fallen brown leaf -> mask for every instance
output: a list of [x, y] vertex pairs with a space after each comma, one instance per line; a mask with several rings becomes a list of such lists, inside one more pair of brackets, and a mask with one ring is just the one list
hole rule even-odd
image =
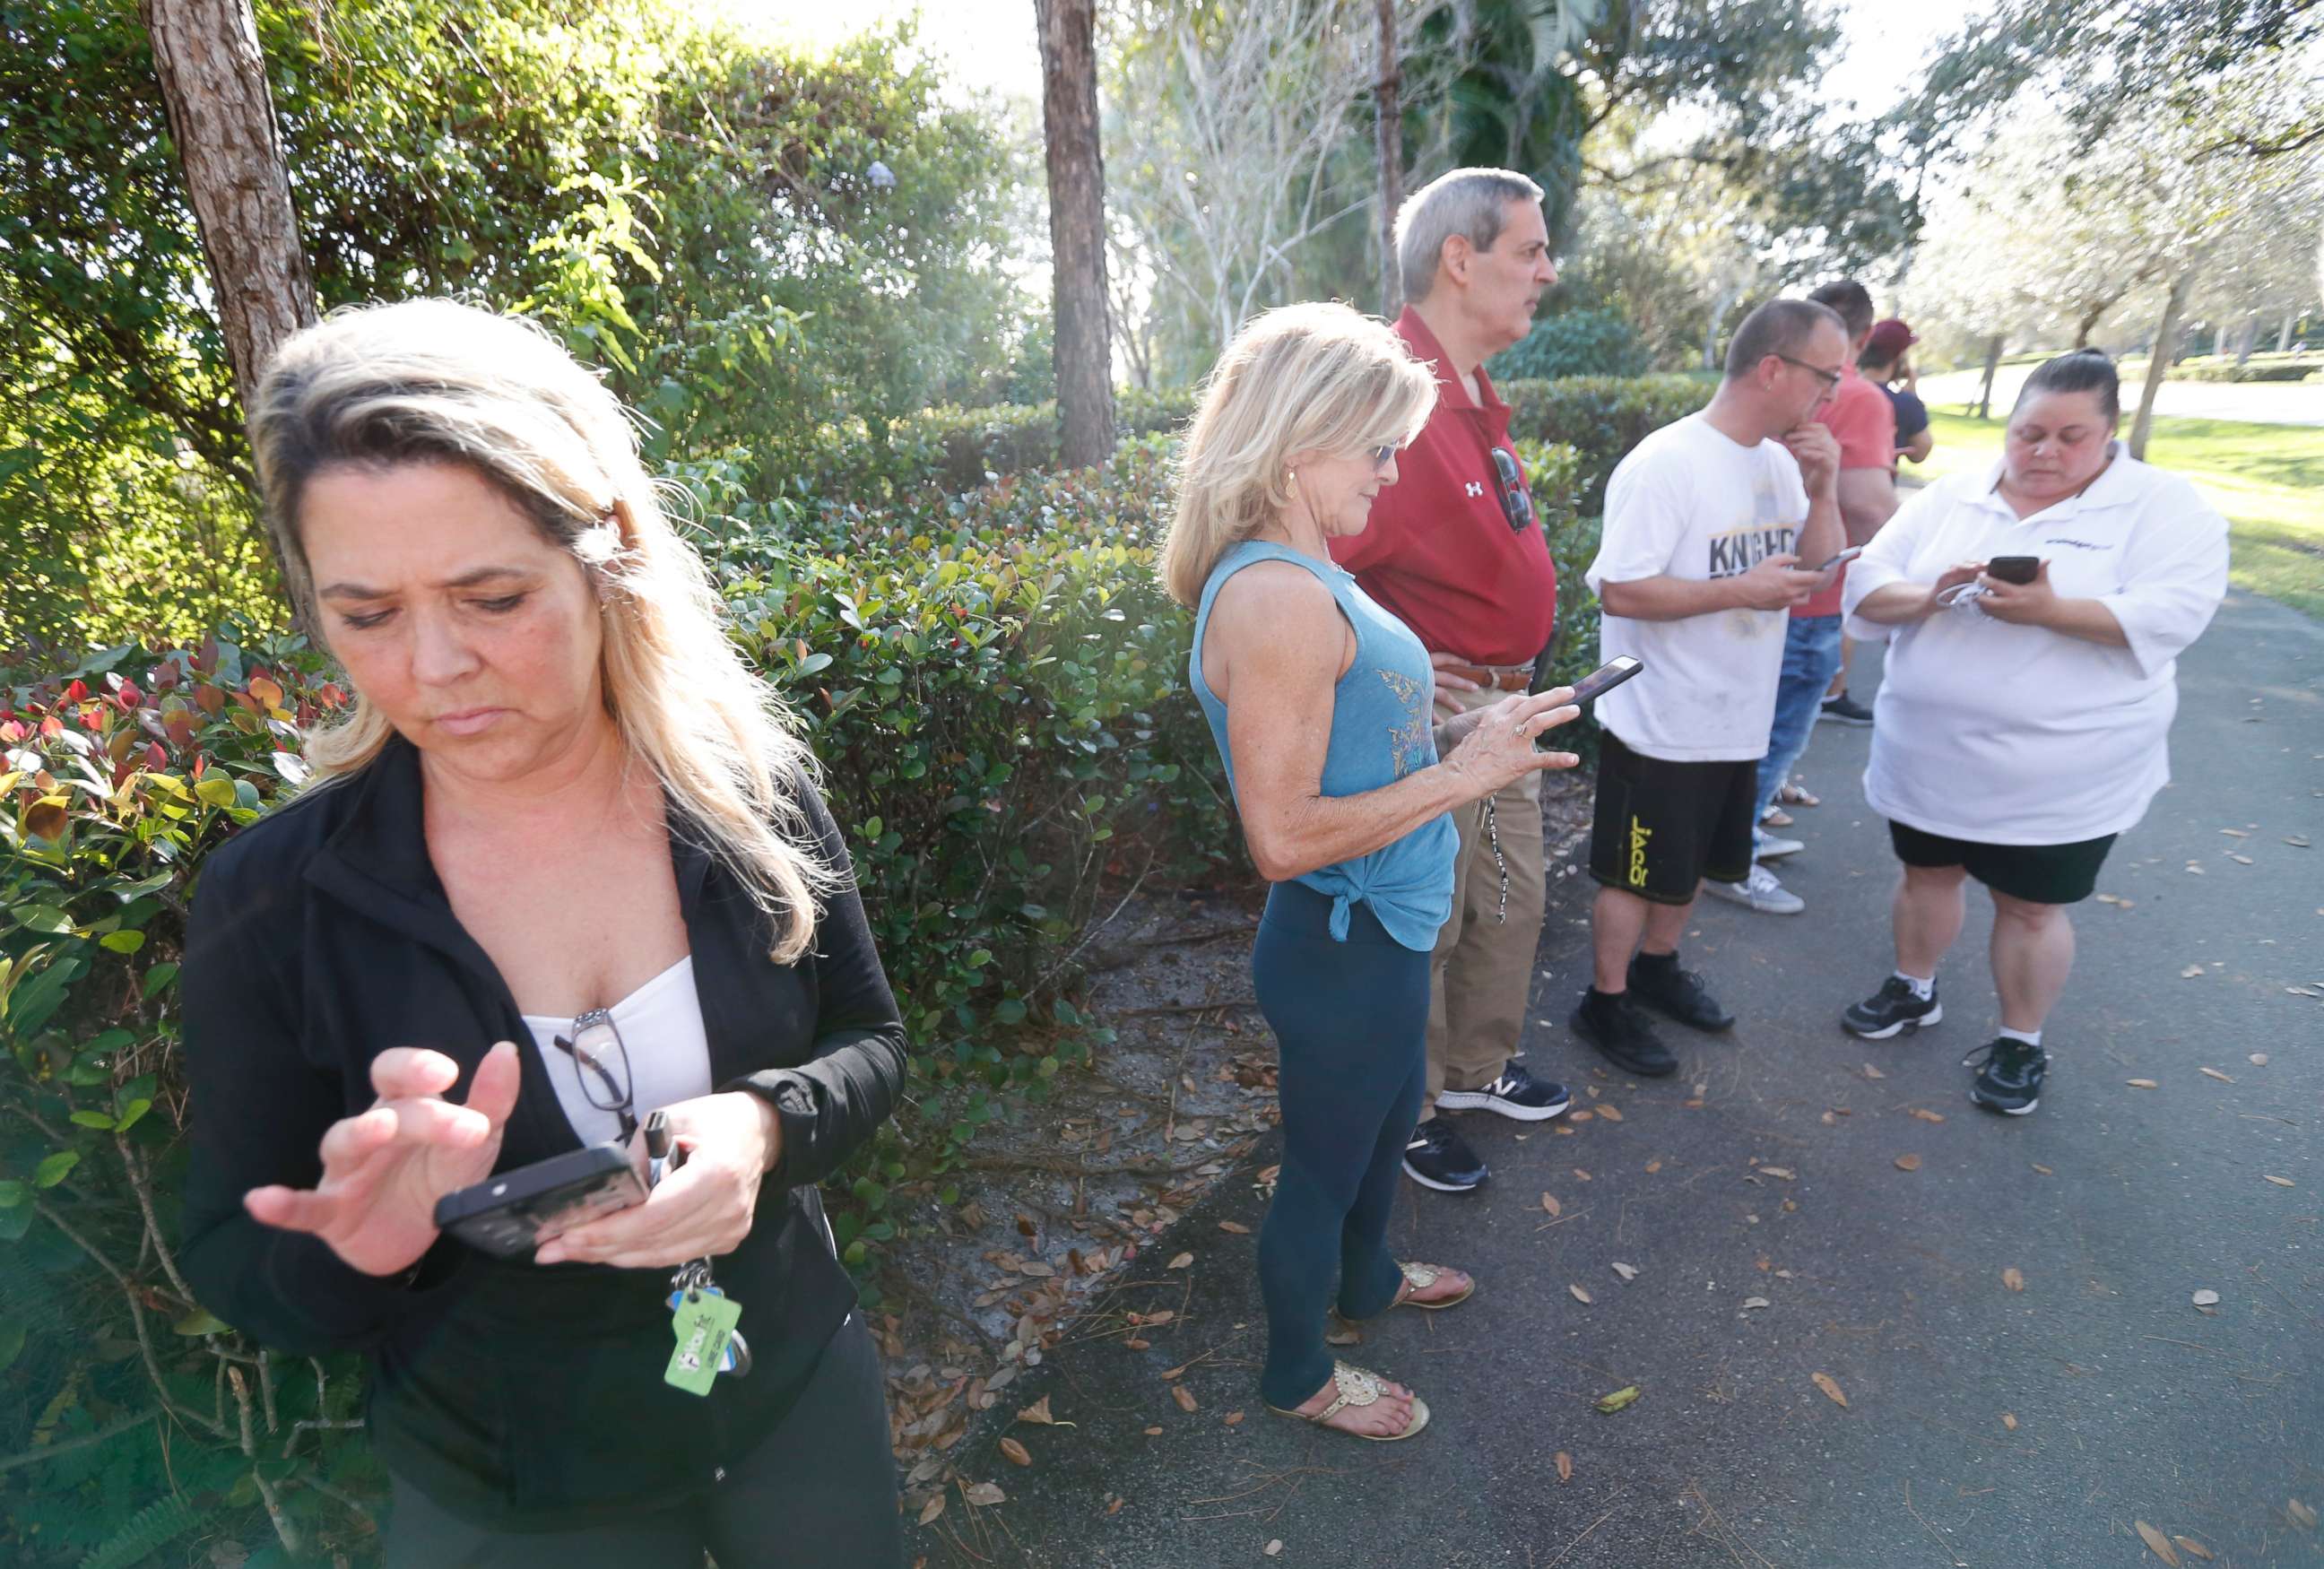
[[2002, 1273], [2002, 1281], [2006, 1288], [2012, 1292], [2022, 1292], [2024, 1288], [2024, 1279], [2021, 1271], [2015, 1267], [2012, 1266], [2005, 1269]]
[[1636, 1278], [1639, 1271], [1634, 1265], [1618, 1261], [1611, 1264], [1611, 1268], [1620, 1278], [1627, 1282]]
[[1545, 1192], [1541, 1198], [1541, 1207], [1554, 1218], [1562, 1214], [1562, 1204], [1551, 1194]]
[[2144, 1078], [2132, 1078], [2126, 1081], [2126, 1084], [2132, 1087], [2153, 1090], [2158, 1087], [2157, 1080]]
[[2289, 1188], [2297, 1186], [2292, 1179], [2286, 1177], [2270, 1174], [2265, 1176], [2264, 1179], [2272, 1184]]
[[1194, 1262], [1194, 1255], [1190, 1251], [1182, 1251], [1172, 1258], [1166, 1267], [1166, 1270], [1175, 1270], [1189, 1267]]
[[1600, 1398], [1595, 1403], [1595, 1407], [1600, 1414], [1615, 1414], [1625, 1408], [1640, 1398], [1641, 1390], [1638, 1386], [1628, 1386]]
[[1644, 1168], [1645, 1172], [1649, 1175], [1658, 1173], [1664, 1163], [1659, 1158], [1646, 1163]]
[[2181, 1561], [2174, 1547], [2163, 1534], [2143, 1520], [2134, 1520], [2135, 1528], [2156, 1556], [2174, 1569], [2181, 1569]]
[[967, 1503], [982, 1507], [997, 1506], [1006, 1501], [1006, 1495], [996, 1484], [990, 1482], [981, 1482], [972, 1485], [963, 1483], [964, 1499]]
[[1132, 1336], [1125, 1339], [1123, 1343], [1125, 1348], [1133, 1351], [1143, 1351], [1150, 1348], [1152, 1343], [1141, 1337]]
[[1923, 1108], [1915, 1107], [1911, 1110], [1909, 1114], [1915, 1119], [1932, 1123], [1942, 1123], [1947, 1120], [1943, 1114]]
[[1619, 1122], [1625, 1120], [1618, 1106], [1609, 1103], [1601, 1105], [1597, 1109], [1599, 1117], [1609, 1121]]
[[1866, 1078], [1874, 1080], [1884, 1079], [1888, 1075], [1869, 1062], [1863, 1066]]
[[1592, 1120], [1594, 1113], [1588, 1109], [1572, 1111], [1566, 1119], [1566, 1123], [1581, 1123]]
[[2219, 1295], [2216, 1290], [2205, 1288], [2195, 1291], [2190, 1297], [2191, 1304], [2198, 1307], [2207, 1307], [2218, 1304], [2221, 1299]]
[[1244, 1420], [1245, 1413], [1239, 1409], [1225, 1415], [1222, 1420], [1223, 1424], [1230, 1426], [1240, 1425]]
[[2055, 1176], [2054, 1171], [2051, 1168], [2034, 1162], [2032, 1166], [2032, 1169], [2040, 1174], [2046, 1176]]
[[2225, 1073], [2209, 1066], [2203, 1066], [2199, 1069], [2202, 1074], [2218, 1081], [2231, 1084], [2236, 1082], [2233, 1078]]
[[1745, 1298], [1741, 1305], [1742, 1310], [1766, 1309], [1772, 1306], [1770, 1300], [1760, 1296]]
[[1175, 1310], [1163, 1309], [1146, 1314], [1142, 1317], [1142, 1323], [1148, 1326], [1158, 1326], [1166, 1324], [1173, 1321], [1176, 1315]]
[[2016, 1430], [2019, 1425], [2018, 1420], [2012, 1413], [2005, 1412], [2002, 1416], [2002, 1421], [2006, 1429], [2011, 1431]]
[[2239, 863], [2247, 865], [2255, 864], [2253, 857], [2238, 853], [2229, 851], [2228, 855], [2229, 859]]
[[1016, 1419], [1020, 1422], [1041, 1425], [1056, 1425], [1056, 1420], [1050, 1409], [1050, 1396], [1045, 1395], [1031, 1407], [1020, 1408], [1017, 1414]]
[[1572, 1168], [1572, 1174], [1579, 1180], [1586, 1182], [1592, 1180], [1591, 1173], [1582, 1168]]
[[2269, 1056], [2265, 1053], [2255, 1053], [2248, 1056], [2247, 1060], [2255, 1066], [2266, 1066], [2269, 1061]]
[[1921, 1156], [1909, 1153], [1896, 1157], [1894, 1163], [1898, 1169], [1909, 1172], [1915, 1171], [1921, 1167]]
[[1182, 1410], [1191, 1414], [1198, 1409], [1198, 1402], [1188, 1388], [1184, 1383], [1174, 1383], [1170, 1389], [1174, 1398]]
[[1796, 1172], [1790, 1168], [1769, 1166], [1760, 1166], [1756, 1168], [1759, 1173], [1785, 1180], [1796, 1180]]
[[2202, 1544], [2183, 1535], [2174, 1534], [2172, 1539], [2181, 1550], [2198, 1558], [2208, 1561], [2215, 1557], [2214, 1553]]
[[1269, 1540], [1263, 1549], [1263, 1555], [1270, 1557], [1279, 1556], [1285, 1545], [1280, 1537]]
[[2180, 972], [2181, 978], [2200, 978], [2208, 974], [2201, 964], [2190, 964]]
[[1112, 1497], [1107, 1504], [1105, 1512], [1110, 1517], [1119, 1513], [1126, 1503], [1126, 1498], [1117, 1495]]
[[1556, 1453], [1554, 1459], [1556, 1469], [1561, 1483], [1570, 1481], [1572, 1474], [1572, 1463], [1570, 1454], [1562, 1451]]
[[1849, 1406], [1849, 1401], [1838, 1383], [1828, 1374], [1820, 1371], [1812, 1374], [1812, 1380], [1819, 1389], [1835, 1403], [1845, 1408]]
[[1251, 1228], [1245, 1224], [1232, 1221], [1222, 1221], [1219, 1224], [1219, 1230], [1233, 1234], [1241, 1235], [1250, 1234]]
[[918, 1514], [918, 1524], [926, 1526], [933, 1522], [944, 1513], [948, 1502], [948, 1494], [938, 1492], [930, 1497]]
[[1163, 1435], [1164, 1429], [1158, 1426], [1151, 1426], [1142, 1429], [1146, 1436], [1157, 1436]]
[[1003, 1437], [998, 1444], [1002, 1454], [1012, 1463], [1022, 1467], [1029, 1467], [1032, 1463], [1032, 1458], [1028, 1451], [1021, 1442], [1012, 1437]]
[[2297, 1498], [2287, 1500], [2287, 1511], [2296, 1523], [2308, 1529], [2315, 1529], [2319, 1522], [2317, 1511]]
[[1591, 1296], [1578, 1283], [1569, 1284], [1569, 1291], [1575, 1299], [1586, 1305], [1593, 1302]]

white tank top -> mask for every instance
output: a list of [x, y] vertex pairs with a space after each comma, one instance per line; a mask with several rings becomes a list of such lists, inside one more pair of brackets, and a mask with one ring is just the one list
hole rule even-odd
[[[641, 1124], [653, 1110], [714, 1092], [707, 1041], [690, 955], [646, 983], [609, 1009], [631, 1067], [637, 1120]], [[554, 1045], [554, 1037], [572, 1038], [574, 1019], [524, 1015], [524, 1020], [567, 1119], [584, 1144], [619, 1140], [621, 1122], [617, 1112], [592, 1105], [585, 1094], [574, 1059]]]

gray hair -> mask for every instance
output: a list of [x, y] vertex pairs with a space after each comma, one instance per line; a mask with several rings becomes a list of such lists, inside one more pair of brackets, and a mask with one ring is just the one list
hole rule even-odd
[[1434, 285], [1444, 243], [1456, 234], [1464, 236], [1477, 251], [1489, 251], [1503, 231], [1508, 206], [1514, 201], [1542, 202], [1545, 192], [1536, 181], [1516, 171], [1492, 168], [1465, 168], [1440, 176], [1409, 198], [1397, 212], [1395, 228], [1396, 245], [1405, 301], [1414, 304], [1426, 298]]
[[1730, 382], [1749, 376], [1766, 356], [1791, 356], [1803, 348], [1819, 328], [1828, 324], [1846, 335], [1846, 324], [1838, 312], [1819, 301], [1781, 298], [1764, 302], [1747, 316], [1730, 342], [1725, 362], [1724, 375]]

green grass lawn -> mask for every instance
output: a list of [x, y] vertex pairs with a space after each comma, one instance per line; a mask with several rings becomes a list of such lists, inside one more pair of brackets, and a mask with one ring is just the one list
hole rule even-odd
[[[2186, 475], [2228, 520], [2231, 527], [2231, 581], [2238, 587], [2266, 595], [2324, 621], [2324, 428], [2157, 416], [2147, 454], [2149, 463]], [[1904, 473], [1932, 479], [1960, 469], [1983, 466], [2000, 455], [2003, 423], [1932, 410], [1935, 446], [1926, 465], [1904, 465]]]

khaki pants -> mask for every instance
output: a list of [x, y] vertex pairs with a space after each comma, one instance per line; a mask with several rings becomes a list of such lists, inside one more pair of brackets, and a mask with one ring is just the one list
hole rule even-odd
[[[1436, 1095], [1447, 1087], [1463, 1090], [1480, 1088], [1501, 1074], [1520, 1039], [1544, 915], [1545, 885], [1539, 772], [1535, 771], [1494, 797], [1499, 842], [1508, 881], [1506, 920], [1498, 920], [1500, 880], [1480, 800], [1452, 813], [1459, 838], [1451, 915], [1440, 932], [1432, 957], [1424, 1119], [1433, 1114]], [[1469, 710], [1511, 697], [1493, 689], [1452, 693]]]

